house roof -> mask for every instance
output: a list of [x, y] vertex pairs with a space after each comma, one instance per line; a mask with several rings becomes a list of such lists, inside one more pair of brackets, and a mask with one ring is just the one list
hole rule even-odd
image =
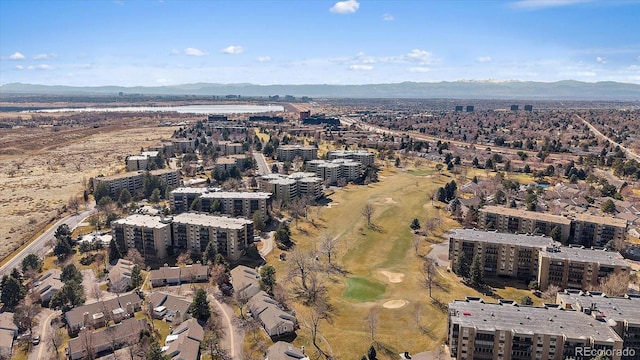
[[259, 290], [259, 275], [254, 269], [241, 265], [240, 265], [231, 270], [231, 279], [235, 292], [239, 292], [244, 291], [249, 296], [258, 292]]
[[204, 339], [204, 330], [202, 326], [198, 323], [197, 319], [192, 318], [187, 320], [180, 324], [177, 328], [172, 331], [172, 335], [185, 336], [197, 341], [200, 342]]
[[0, 329], [4, 329], [16, 332], [18, 331], [18, 329], [14, 322], [14, 313], [10, 312], [2, 312], [4, 313], [0, 313]]
[[137, 294], [130, 292], [110, 299], [80, 306], [73, 309], [65, 313], [67, 323], [71, 326], [84, 323], [84, 313], [87, 312], [90, 316], [97, 313], [104, 312], [110, 312], [115, 309], [120, 308], [126, 309], [126, 305], [129, 301], [132, 304], [137, 304], [141, 302], [140, 298]]
[[191, 304], [191, 301], [185, 298], [181, 297], [175, 295], [162, 292], [154, 292], [149, 295], [148, 299], [152, 303], [154, 308], [157, 307], [162, 306], [166, 307], [167, 311], [173, 312], [180, 311], [181, 314], [185, 314]]
[[107, 328], [102, 330], [91, 332], [87, 329], [77, 337], [73, 338], [69, 342], [69, 352], [73, 360], [74, 359], [82, 358], [84, 353], [86, 353], [86, 343], [90, 344], [94, 350], [101, 347], [110, 346], [112, 342], [123, 344], [128, 342], [128, 340], [136, 340], [140, 331], [147, 328], [147, 323], [145, 319], [140, 319], [130, 318], [124, 320], [119, 324]]
[[109, 273], [109, 278], [112, 284], [114, 284], [123, 280], [129, 281], [131, 277], [131, 272], [134, 266], [133, 262], [123, 259], [119, 259], [117, 263], [114, 266], [110, 268]]
[[197, 360], [200, 346], [200, 342], [194, 340], [186, 336], [182, 336], [177, 339], [169, 343], [166, 349], [166, 354], [170, 356], [174, 360]]
[[269, 332], [274, 329], [280, 324], [284, 322], [295, 323], [295, 316], [293, 316], [280, 309], [278, 302], [273, 299], [263, 291], [261, 291], [250, 299], [247, 305], [254, 317], [257, 317], [267, 331]]
[[8, 330], [0, 329], [0, 355], [4, 355], [7, 356], [11, 354], [11, 350], [13, 345], [14, 336], [13, 332]]
[[267, 353], [267, 360], [299, 360], [310, 359], [303, 353], [302, 349], [298, 348], [287, 342], [279, 341], [274, 344], [268, 348]]

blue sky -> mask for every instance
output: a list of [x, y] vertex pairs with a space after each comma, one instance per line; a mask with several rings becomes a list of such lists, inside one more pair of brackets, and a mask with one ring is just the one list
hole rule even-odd
[[640, 82], [640, 2], [636, 0], [531, 0], [516, 1], [410, 0], [279, 0], [192, 1], [186, 0], [129, 0], [117, 1], [95, 0], [54, 1], [0, 0], [0, 83], [17, 82], [54, 85], [96, 86], [100, 85], [153, 86], [201, 82], [273, 84], [347, 84], [392, 83], [405, 81], [510, 80], [553, 81], [562, 80]]

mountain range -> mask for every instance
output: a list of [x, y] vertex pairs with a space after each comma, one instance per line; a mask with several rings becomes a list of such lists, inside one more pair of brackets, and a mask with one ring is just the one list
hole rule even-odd
[[313, 84], [305, 85], [261, 85], [242, 83], [233, 84], [201, 83], [150, 87], [142, 86], [129, 87], [113, 86], [82, 87], [53, 85], [41, 85], [18, 83], [8, 83], [0, 86], [0, 96], [6, 94], [99, 95], [137, 94], [146, 95], [173, 95], [224, 96], [230, 94], [246, 97], [280, 95], [305, 96], [313, 98], [440, 98], [463, 99], [528, 99], [551, 100], [603, 100], [640, 101], [640, 84], [613, 82], [598, 82], [592, 83], [569, 80], [556, 82], [459, 80], [452, 82], [412, 82], [354, 85]]

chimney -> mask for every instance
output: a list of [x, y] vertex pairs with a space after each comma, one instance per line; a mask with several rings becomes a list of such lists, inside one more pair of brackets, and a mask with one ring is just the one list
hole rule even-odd
[[134, 311], [133, 306], [131, 302], [127, 302], [126, 305], [126, 310], [129, 315], [134, 315]]
[[89, 325], [91, 323], [89, 315], [89, 312], [84, 312], [83, 315], [83, 326], [85, 327]]
[[176, 310], [176, 311], [173, 322], [171, 322], [175, 324], [178, 325], [182, 322], [182, 315], [180, 311], [178, 310]]

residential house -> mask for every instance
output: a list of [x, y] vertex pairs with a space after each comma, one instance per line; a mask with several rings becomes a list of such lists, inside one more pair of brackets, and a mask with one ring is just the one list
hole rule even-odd
[[83, 305], [72, 309], [64, 314], [65, 318], [70, 334], [78, 333], [82, 328], [99, 328], [105, 326], [111, 319], [116, 323], [125, 318], [133, 317], [136, 311], [141, 311], [142, 300], [136, 293], [130, 292], [131, 293], [120, 294], [114, 298]]
[[278, 341], [268, 348], [267, 353], [265, 360], [311, 360], [305, 353], [304, 347], [298, 348], [287, 342], [282, 341]]
[[153, 309], [153, 314], [155, 318], [162, 319], [170, 323], [174, 326], [178, 325], [190, 318], [188, 310], [192, 302], [191, 300], [184, 297], [179, 296], [163, 292], [153, 292], [148, 297], [150, 305]]
[[191, 319], [185, 321], [172, 331], [170, 335], [167, 336], [163, 350], [171, 359], [182, 360], [196, 360], [200, 359], [200, 344], [204, 338], [204, 329], [198, 322], [196, 319], [191, 318]]
[[243, 293], [246, 298], [250, 298], [257, 294], [260, 290], [260, 286], [259, 281], [260, 277], [257, 271], [251, 268], [241, 265], [240, 265], [231, 270], [231, 280], [233, 287], [235, 293]]
[[208, 280], [208, 267], [200, 264], [194, 264], [192, 265], [188, 265], [184, 267], [170, 267], [166, 265], [155, 270], [151, 270], [149, 276], [152, 287], [179, 285], [183, 283], [204, 282]]
[[51, 269], [44, 273], [34, 284], [34, 290], [38, 293], [42, 303], [47, 305], [51, 299], [65, 284], [60, 280], [61, 271], [57, 269]]
[[18, 329], [14, 322], [14, 314], [10, 312], [2, 312], [0, 315], [0, 358], [11, 358], [12, 352], [13, 342], [18, 333]]
[[69, 340], [69, 344], [68, 353], [69, 359], [74, 360], [93, 358], [111, 353], [123, 347], [134, 345], [138, 340], [140, 331], [148, 329], [147, 321], [143, 319], [128, 318], [120, 323], [101, 330], [95, 331], [88, 329], [81, 331], [78, 336]]
[[123, 259], [119, 259], [114, 266], [110, 267], [108, 276], [109, 280], [109, 287], [111, 291], [116, 293], [125, 292], [129, 287], [131, 283], [131, 273], [134, 265], [131, 261]]
[[295, 316], [288, 313], [281, 309], [279, 303], [272, 298], [264, 291], [260, 291], [248, 301], [247, 306], [253, 318], [258, 321], [269, 336], [274, 339], [294, 333], [297, 326], [297, 321]]

